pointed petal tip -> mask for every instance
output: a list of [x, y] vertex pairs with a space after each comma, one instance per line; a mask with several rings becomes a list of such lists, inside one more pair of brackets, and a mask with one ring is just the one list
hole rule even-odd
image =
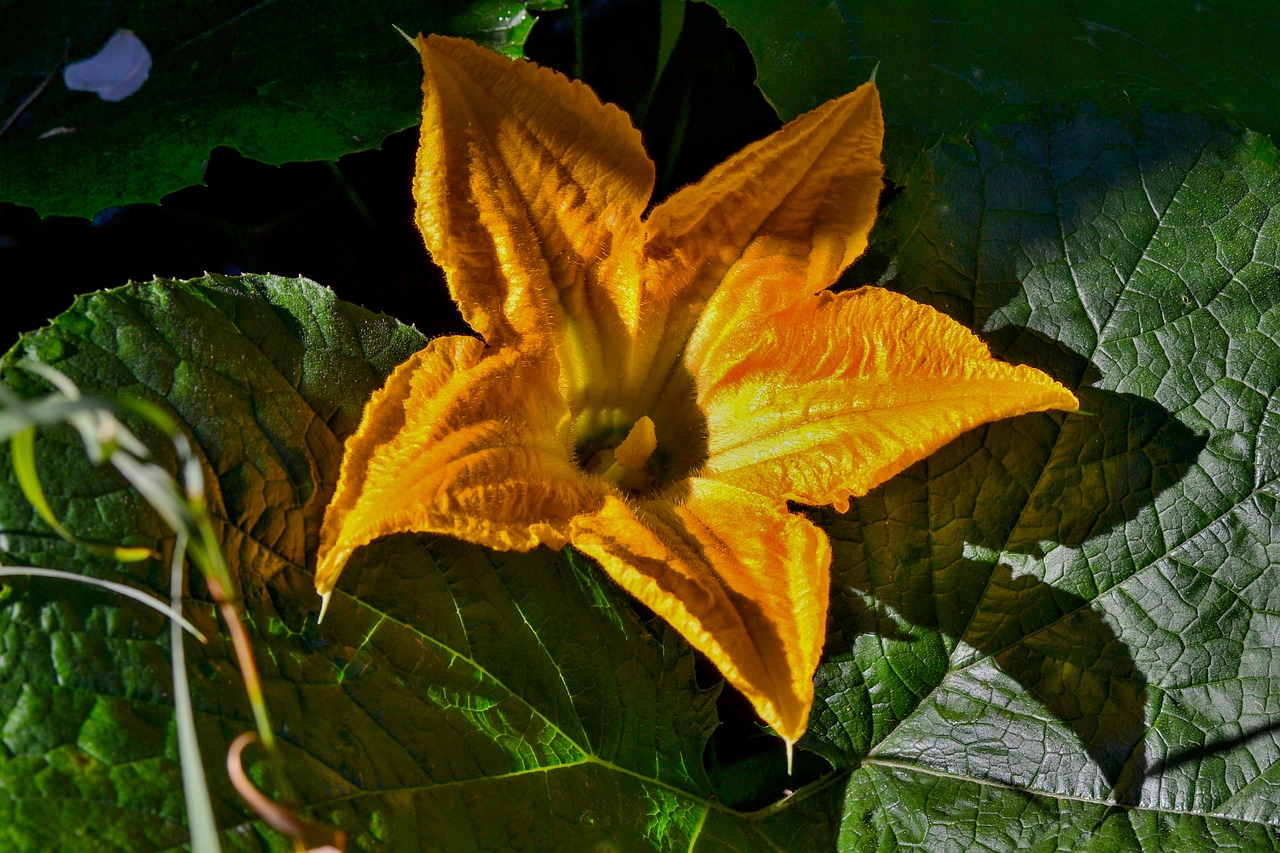
[[[788, 768], [788, 775], [791, 775], [795, 746], [807, 731], [812, 699], [809, 705], [803, 708], [801, 715], [797, 719], [794, 715], [785, 723], [780, 719], [770, 725], [774, 733], [783, 740], [786, 748]], [[757, 707], [757, 713], [763, 712], [762, 708]], [[770, 710], [779, 710], [776, 707]]]
[[870, 78], [843, 97], [852, 100], [867, 100], [874, 108], [878, 118], [881, 112], [881, 105], [879, 91], [876, 81], [876, 74], [880, 68], [878, 63]]
[[336, 586], [338, 579], [354, 549], [350, 547], [338, 547], [322, 545], [318, 557], [314, 585], [318, 594], [327, 597]]
[[420, 52], [423, 39], [421, 32], [416, 38], [412, 37], [403, 29], [393, 23], [392, 26], [401, 37], [412, 47], [416, 49]]
[[347, 561], [353, 552], [351, 548], [334, 548], [326, 550], [322, 547], [315, 578], [315, 589], [322, 599], [321, 608], [317, 621], [317, 625], [322, 623], [329, 607], [334, 589]]
[[1025, 408], [1026, 413], [1038, 411], [1060, 411], [1068, 413], [1080, 413], [1080, 406], [1078, 397], [1069, 389], [1050, 375], [1036, 368], [1025, 367], [1028, 383], [1034, 385], [1039, 385], [1044, 391], [1039, 405], [1034, 405], [1029, 399]]

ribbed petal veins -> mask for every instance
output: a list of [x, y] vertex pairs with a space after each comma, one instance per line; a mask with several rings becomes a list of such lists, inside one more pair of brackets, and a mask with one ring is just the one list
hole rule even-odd
[[606, 487], [578, 472], [565, 448], [563, 434], [568, 415], [556, 387], [553, 364], [515, 349], [502, 349], [487, 355], [482, 341], [465, 337], [438, 338], [398, 369], [367, 406], [360, 429], [347, 441], [340, 479], [323, 524], [316, 584], [321, 594], [331, 591], [351, 551], [382, 536], [406, 532], [437, 532], [500, 550], [530, 550], [541, 543], [560, 548], [567, 540], [569, 522], [575, 515], [599, 508]]
[[791, 743], [804, 733], [813, 696], [813, 680], [825, 634], [831, 548], [825, 534], [808, 520], [788, 513], [784, 501], [710, 480], [694, 478], [684, 482], [668, 496], [632, 505], [611, 497], [600, 511], [578, 517], [571, 526], [572, 545], [597, 560], [614, 580], [676, 628], [696, 648], [705, 653], [727, 679], [749, 699], [764, 721]]
[[601, 102], [588, 87], [528, 62], [511, 60], [463, 40], [432, 36], [420, 41], [425, 71], [423, 120], [414, 191], [418, 223], [434, 260], [446, 270], [450, 289], [466, 321], [492, 345], [512, 345], [529, 336], [554, 342], [572, 381], [604, 379], [606, 362], [617, 363], [620, 350], [633, 334], [639, 313], [637, 264], [642, 236], [641, 216], [652, 191], [655, 171], [627, 114]]
[[1015, 415], [1052, 409], [1076, 410], [1075, 395], [1042, 372], [993, 360], [986, 345], [968, 330], [942, 313], [890, 291], [870, 287], [836, 295], [822, 294], [773, 316], [752, 348], [731, 365], [715, 364], [708, 369], [713, 381], [699, 381], [699, 404], [706, 413], [710, 442], [706, 474], [724, 482], [809, 504], [833, 504], [845, 510], [849, 497], [861, 495], [975, 426]]
[[756, 326], [775, 312], [832, 285], [842, 270], [864, 252], [875, 216], [883, 172], [880, 157], [883, 129], [878, 92], [871, 83], [806, 113], [768, 137], [742, 150], [697, 182], [658, 205], [648, 219], [643, 274], [652, 322], [665, 328], [653, 362], [665, 368], [687, 343], [687, 357], [706, 365], [715, 364], [723, 350], [752, 337]]

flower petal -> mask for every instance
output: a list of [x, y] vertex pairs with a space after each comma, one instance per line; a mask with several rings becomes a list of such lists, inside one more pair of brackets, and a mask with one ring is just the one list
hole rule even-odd
[[510, 345], [530, 336], [554, 341], [562, 363], [577, 376], [607, 376], [604, 344], [627, 339], [639, 314], [638, 258], [642, 232], [641, 216], [654, 186], [654, 169], [628, 116], [617, 107], [602, 104], [587, 86], [527, 62], [510, 60], [465, 40], [431, 36], [419, 41], [425, 67], [423, 121], [414, 190], [418, 224], [435, 261], [445, 269], [450, 289], [466, 321], [492, 345]]
[[704, 364], [714, 360], [727, 335], [744, 341], [754, 335], [754, 327], [774, 312], [830, 286], [842, 270], [864, 252], [876, 212], [883, 171], [880, 158], [883, 130], [878, 91], [871, 82], [798, 118], [770, 136], [746, 148], [716, 168], [697, 184], [687, 187], [659, 205], [648, 217], [644, 273], [647, 298], [653, 301], [654, 322], [665, 326], [667, 351], [654, 355], [655, 362], [668, 365], [688, 339], [688, 358]]
[[881, 288], [867, 287], [837, 295], [821, 294], [770, 319], [756, 345], [728, 367], [716, 364], [708, 382], [699, 376], [699, 400], [708, 420], [710, 443], [706, 475], [750, 489], [809, 504], [834, 504], [843, 512], [850, 496], [859, 496], [971, 428], [984, 423], [1024, 413], [1057, 409], [1074, 412], [1078, 404], [1072, 392], [1032, 367], [1007, 365], [992, 358], [986, 345], [969, 330], [938, 311]]
[[831, 553], [826, 535], [806, 519], [788, 513], [782, 500], [697, 477], [680, 483], [680, 493], [633, 506], [611, 496], [597, 513], [575, 519], [571, 527], [572, 545], [597, 560], [614, 580], [678, 630], [693, 646], [706, 654], [728, 681], [745, 694], [763, 720], [792, 744], [804, 733], [813, 699], [812, 679], [824, 643]]
[[593, 511], [602, 503], [604, 486], [578, 473], [564, 445], [568, 418], [550, 361], [510, 348], [488, 354], [481, 341], [466, 337], [440, 337], [399, 367], [366, 407], [361, 427], [347, 442], [337, 488], [327, 510], [321, 535], [316, 584], [322, 594], [330, 592], [351, 552], [377, 538], [399, 532], [438, 532], [500, 550], [529, 550], [542, 543], [561, 548], [567, 540], [569, 520], [578, 513]]

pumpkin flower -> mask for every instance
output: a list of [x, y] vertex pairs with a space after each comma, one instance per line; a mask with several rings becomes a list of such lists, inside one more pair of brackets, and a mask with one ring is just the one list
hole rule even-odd
[[504, 551], [573, 545], [703, 652], [790, 747], [806, 730], [825, 633], [831, 552], [827, 535], [787, 502], [839, 508], [976, 425], [1019, 414], [1078, 406], [1072, 393], [1038, 370], [996, 362], [979, 338], [937, 311], [875, 286], [834, 294], [826, 290], [865, 249], [882, 183], [882, 123], [877, 90], [871, 82], [814, 110], [746, 149], [648, 211], [656, 171], [626, 113], [600, 102], [587, 86], [525, 61], [513, 61], [462, 40], [432, 36], [418, 41], [425, 68], [423, 121], [414, 188], [418, 225], [465, 319], [480, 336], [439, 337], [396, 370], [367, 405], [362, 424], [346, 445], [339, 481], [324, 521], [315, 583], [326, 604], [352, 551], [384, 535], [431, 531]]

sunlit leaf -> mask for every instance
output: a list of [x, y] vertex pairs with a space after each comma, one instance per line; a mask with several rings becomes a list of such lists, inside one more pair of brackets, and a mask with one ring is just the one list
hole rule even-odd
[[[1275, 780], [1280, 763], [1280, 695], [1275, 638], [1280, 632], [1274, 567], [1279, 557], [1280, 223], [1272, 213], [1280, 202], [1274, 147], [1258, 135], [1217, 130], [1201, 119], [1150, 114], [1123, 121], [1086, 113], [1046, 129], [1016, 125], [945, 142], [929, 152], [906, 178], [908, 190], [885, 212], [874, 255], [857, 271], [871, 277], [889, 261], [898, 286], [982, 330], [1006, 359], [1031, 362], [1075, 383], [1087, 417], [1021, 419], [967, 435], [827, 522], [836, 545], [832, 638], [818, 679], [826, 711], [816, 715], [814, 746], [854, 773], [845, 832], [853, 847], [880, 836], [923, 849], [959, 849], [976, 837], [986, 849], [1024, 849], [1043, 834], [1059, 849], [1131, 849], [1137, 839], [1180, 838], [1166, 849], [1211, 849], [1224, 837], [1243, 849], [1272, 849], [1280, 819]], [[1117, 802], [1135, 811], [1107, 812]]]

